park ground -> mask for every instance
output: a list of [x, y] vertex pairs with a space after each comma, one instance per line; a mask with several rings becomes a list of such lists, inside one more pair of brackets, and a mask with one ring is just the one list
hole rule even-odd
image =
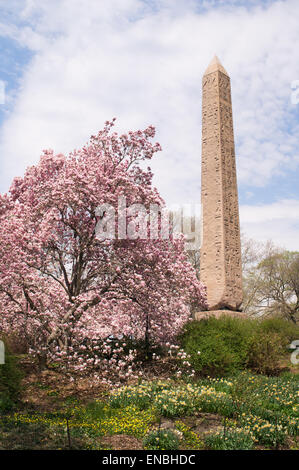
[[156, 369], [147, 373], [147, 379], [115, 388], [92, 383], [87, 377], [70, 382], [64, 375], [54, 370], [37, 371], [25, 355], [20, 360], [25, 374], [22, 380], [21, 393], [17, 405], [7, 413], [2, 413], [0, 420], [0, 449], [10, 450], [25, 449], [93, 449], [97, 450], [150, 449], [225, 449], [260, 449], [299, 450], [298, 425], [299, 406], [298, 401], [299, 367], [291, 364], [289, 356], [284, 356], [280, 363], [280, 368], [274, 376], [256, 374], [249, 371], [241, 371], [225, 377], [194, 377], [191, 382], [188, 378], [178, 380], [170, 377]]

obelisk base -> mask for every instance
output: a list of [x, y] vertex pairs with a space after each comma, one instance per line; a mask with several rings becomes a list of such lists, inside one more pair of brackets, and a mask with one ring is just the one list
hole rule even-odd
[[242, 312], [238, 311], [226, 310], [213, 310], [209, 311], [203, 311], [195, 312], [194, 317], [194, 319], [199, 321], [213, 317], [215, 318], [219, 318], [223, 316], [229, 316], [229, 317], [245, 319], [248, 318], [246, 314]]

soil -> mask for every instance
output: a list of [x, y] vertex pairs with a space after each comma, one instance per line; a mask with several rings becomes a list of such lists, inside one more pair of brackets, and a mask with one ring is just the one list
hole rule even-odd
[[106, 436], [102, 438], [101, 439], [101, 445], [106, 448], [108, 449], [119, 450], [143, 450], [142, 440], [136, 438], [132, 436], [124, 435], [114, 435], [112, 436]]
[[75, 399], [85, 404], [95, 398], [99, 399], [104, 398], [109, 394], [109, 388], [101, 384], [92, 384], [88, 378], [79, 378], [75, 381], [71, 382], [62, 374], [48, 370], [32, 373], [26, 376], [23, 380], [22, 384], [21, 401], [25, 408], [34, 409], [43, 412], [51, 411], [56, 409], [67, 399]]

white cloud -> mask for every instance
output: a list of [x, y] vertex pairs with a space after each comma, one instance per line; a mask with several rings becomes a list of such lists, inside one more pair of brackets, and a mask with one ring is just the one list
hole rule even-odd
[[239, 7], [237, 1], [205, 2], [174, 0], [148, 2], [137, 0], [71, 0], [54, 0], [47, 2], [32, 0], [7, 2], [0, 0], [1, 9], [20, 14], [0, 28], [0, 34], [9, 36], [34, 52], [33, 58], [26, 68], [14, 106], [0, 131], [0, 150], [2, 157], [2, 189], [6, 191], [13, 176], [22, 174], [26, 166], [37, 162], [41, 149], [50, 147], [59, 152], [66, 152], [83, 145], [96, 130], [102, 127], [105, 120], [117, 116], [119, 130], [140, 128], [152, 123], [158, 128], [157, 138], [164, 148], [153, 164], [156, 185], [168, 202], [198, 202], [200, 198], [201, 104], [201, 76], [215, 52], [231, 75], [239, 187], [246, 186], [263, 186], [274, 176], [288, 171], [298, 171], [299, 158], [298, 139], [299, 124], [295, 119], [295, 108], [290, 101], [292, 81], [299, 78], [299, 31], [298, 26], [299, 2], [295, 0], [260, 2], [255, 1], [247, 2], [251, 7]]
[[298, 250], [299, 218], [299, 200], [286, 199], [275, 202], [258, 206], [240, 205], [240, 218], [242, 230], [249, 237], [264, 242], [271, 239], [275, 245], [292, 250]]

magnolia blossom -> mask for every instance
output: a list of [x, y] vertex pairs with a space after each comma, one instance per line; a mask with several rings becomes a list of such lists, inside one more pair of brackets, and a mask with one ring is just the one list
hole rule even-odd
[[[185, 256], [183, 239], [122, 239], [100, 240], [96, 238], [97, 206], [108, 204], [116, 208], [119, 196], [125, 196], [128, 204], [138, 203], [148, 208], [152, 204], [166, 206], [152, 183], [152, 171], [140, 164], [161, 150], [160, 145], [151, 143], [156, 130], [151, 126], [142, 131], [131, 132], [120, 136], [112, 132], [113, 122], [106, 122], [104, 129], [90, 139], [88, 145], [67, 155], [54, 154], [52, 150], [44, 151], [38, 164], [27, 169], [23, 178], [15, 178], [8, 193], [0, 196], [0, 329], [6, 332], [20, 334], [41, 363], [55, 360], [81, 371], [106, 365], [107, 371], [113, 362], [122, 369], [123, 364], [119, 364], [120, 353], [108, 348], [107, 338], [131, 338], [163, 343], [172, 339], [190, 316], [190, 307], [206, 305], [205, 287], [197, 280], [195, 272]], [[130, 352], [125, 362], [131, 364], [134, 360], [135, 352]]]

